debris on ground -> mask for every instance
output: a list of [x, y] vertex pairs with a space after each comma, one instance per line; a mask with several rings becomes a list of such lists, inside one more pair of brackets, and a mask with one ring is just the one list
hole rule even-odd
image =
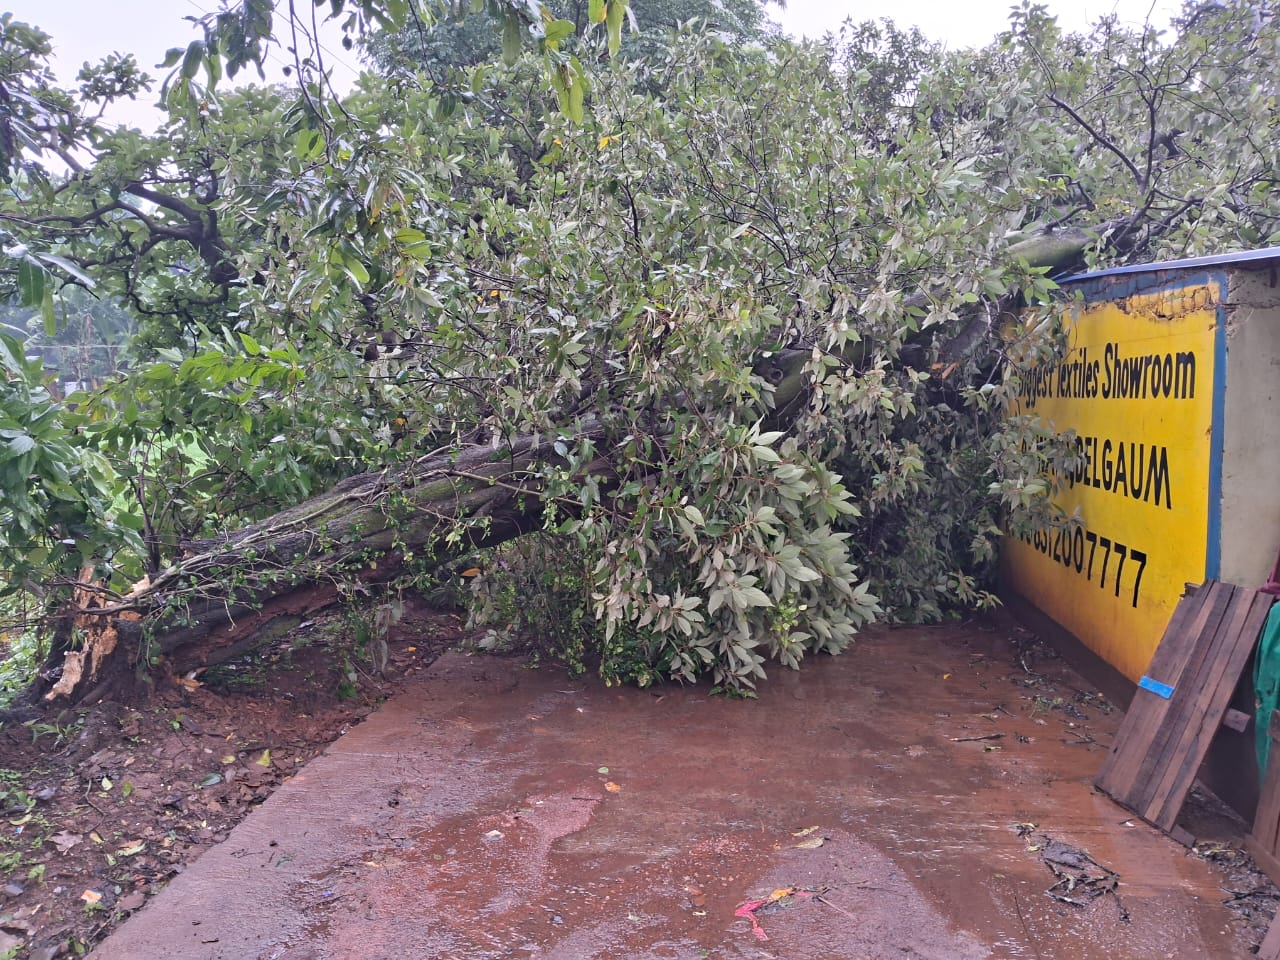
[[1079, 907], [1086, 907], [1097, 898], [1109, 895], [1115, 899], [1122, 923], [1131, 919], [1118, 894], [1120, 878], [1116, 872], [1099, 864], [1085, 851], [1042, 834], [1028, 847], [1029, 851], [1038, 852], [1041, 859], [1055, 876], [1056, 882], [1045, 891], [1053, 900]]
[[749, 919], [752, 925], [752, 932], [759, 941], [766, 941], [770, 939], [757, 918], [757, 912], [766, 908], [784, 908], [800, 900], [815, 897], [818, 891], [804, 889], [794, 886], [774, 889], [767, 897], [745, 901], [735, 911], [735, 916]]
[[[289, 776], [461, 636], [461, 623], [450, 615], [416, 608], [391, 638], [389, 670], [377, 677], [353, 649], [349, 620], [340, 613], [324, 615], [244, 659], [207, 669], [198, 683], [161, 684], [145, 703], [101, 703], [88, 709], [0, 722], [0, 810], [12, 824], [0, 847], [0, 957], [17, 956], [26, 960], [83, 954], [231, 829]], [[343, 684], [350, 669], [356, 669], [357, 682]]]
[[1211, 841], [1195, 843], [1191, 852], [1199, 858], [1215, 864], [1226, 876], [1226, 881], [1221, 887], [1224, 895], [1221, 902], [1229, 910], [1258, 931], [1259, 936], [1264, 935], [1276, 915], [1280, 893], [1276, 886], [1257, 865], [1248, 852], [1233, 844]]

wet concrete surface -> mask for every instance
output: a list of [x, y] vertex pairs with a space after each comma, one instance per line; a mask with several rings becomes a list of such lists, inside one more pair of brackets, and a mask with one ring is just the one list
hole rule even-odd
[[[1006, 632], [981, 626], [868, 631], [847, 655], [809, 661], [801, 672], [778, 671], [753, 702], [710, 697], [707, 688], [618, 689], [501, 659], [446, 654], [423, 678], [331, 746], [92, 953], [102, 960], [370, 960], [522, 958], [787, 958], [961, 960], [984, 958], [1218, 960], [1249, 955], [1244, 928], [1225, 910], [1214, 869], [1097, 793], [1089, 786], [1121, 717], [1101, 709], [1082, 680], [1057, 661], [1024, 669]], [[1079, 847], [1120, 876], [1118, 891], [1075, 907], [1045, 895], [1054, 878], [1039, 855], [1046, 836]], [[740, 905], [794, 887], [796, 894], [756, 911], [761, 937]]]

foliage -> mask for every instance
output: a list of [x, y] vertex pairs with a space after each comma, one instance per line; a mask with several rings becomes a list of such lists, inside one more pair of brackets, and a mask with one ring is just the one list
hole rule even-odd
[[[317, 35], [317, 13], [340, 24], [344, 33], [343, 46], [349, 50], [374, 27], [390, 32], [410, 27], [423, 33], [445, 17], [458, 22], [479, 13], [500, 24], [503, 58], [512, 63], [527, 43], [535, 47], [542, 57], [547, 76], [566, 115], [580, 120], [588, 87], [584, 68], [572, 54], [561, 47], [581, 25], [558, 17], [552, 8], [535, 0], [473, 0], [469, 3], [409, 0], [313, 0], [311, 15], [289, 2], [284, 11], [293, 63], [304, 104], [322, 120], [322, 104], [331, 87], [323, 49]], [[224, 73], [231, 78], [252, 64], [260, 71], [268, 46], [276, 39], [272, 33], [277, 0], [241, 0], [238, 4], [194, 20], [202, 29], [203, 37], [169, 50], [162, 67], [171, 70], [163, 85], [166, 103], [192, 117], [206, 112]], [[585, 22], [603, 27], [610, 55], [618, 53], [627, 13], [627, 0], [590, 0]]]
[[468, 579], [469, 626], [487, 628], [478, 646], [486, 650], [519, 650], [537, 661], [548, 659], [563, 665], [574, 676], [593, 670], [609, 684], [632, 683], [645, 688], [669, 676], [676, 647], [660, 631], [627, 623], [607, 635], [605, 625], [593, 615], [594, 560], [570, 539], [543, 533], [523, 537], [472, 559], [481, 564]]
[[[19, 627], [0, 631], [0, 710], [7, 709], [12, 702], [23, 693], [31, 678], [39, 667], [45, 653], [36, 629]], [[21, 624], [28, 620], [18, 598], [8, 597], [0, 600], [0, 617], [4, 622]]]
[[5, 530], [0, 542], [0, 568], [6, 572], [0, 594], [23, 589], [38, 595], [61, 578], [74, 580], [76, 573], [109, 557], [117, 548], [137, 546], [129, 530], [112, 521], [108, 510], [114, 475], [107, 459], [79, 434], [80, 415], [56, 401], [43, 386], [43, 364], [24, 355], [22, 342], [0, 333], [0, 491], [0, 524]]
[[[4, 496], [13, 520], [0, 543], [9, 581], [45, 590], [92, 561], [111, 595], [158, 622], [192, 596], [226, 596], [227, 583], [302, 577], [247, 555], [215, 576], [183, 559], [191, 540], [241, 528], [358, 474], [380, 479], [360, 508], [391, 541], [322, 577], [341, 581], [385, 557], [409, 571], [489, 536], [509, 518], [414, 500], [416, 464], [533, 457], [514, 477], [457, 472], [442, 486], [452, 504], [484, 485], [511, 484], [545, 532], [494, 601], [511, 611], [536, 583], [570, 611], [552, 646], [586, 663], [589, 645], [611, 679], [711, 676], [731, 690], [755, 684], [769, 659], [794, 667], [807, 652], [841, 650], [872, 617], [931, 618], [984, 602], [999, 533], [1053, 521], [1049, 494], [1071, 451], [1031, 418], [1004, 418], [1027, 363], [1054, 357], [1053, 271], [1276, 241], [1276, 18], [1237, 8], [1196, 13], [1170, 38], [1104, 21], [1089, 36], [1064, 36], [1038, 6], [1015, 9], [1008, 32], [985, 50], [946, 53], [885, 23], [850, 27], [841, 41], [742, 50], [691, 27], [639, 58], [578, 63], [552, 13], [533, 56], [463, 68], [444, 78], [387, 65], [336, 105], [305, 77], [299, 92], [251, 90], [196, 100], [194, 83], [244, 60], [264, 35], [254, 0], [177, 59], [168, 90], [174, 119], [161, 138], [98, 129], [75, 94], [51, 90], [40, 63], [41, 36], [6, 23], [6, 86], [64, 105], [66, 178], [49, 175], [40, 137], [11, 141], [15, 191], [0, 207], [3, 222], [25, 245], [4, 276], [23, 303], [24, 256], [40, 254], [43, 289], [86, 283], [140, 318], [132, 369], [70, 406], [52, 400], [18, 343], [6, 341]], [[142, 89], [147, 81], [115, 63], [84, 75], [95, 97]], [[454, 517], [429, 556], [414, 556], [404, 530]], [[54, 121], [33, 108], [0, 116], [0, 128], [16, 132]], [[352, 7], [358, 19], [403, 6], [367, 0]], [[535, 604], [519, 611], [526, 623], [555, 621]], [[542, 549], [572, 564], [540, 565]]]
[[[447, 87], [464, 69], [496, 61], [502, 53], [502, 39], [479, 18], [442, 18], [428, 25], [420, 21], [409, 21], [395, 31], [374, 31], [365, 41], [367, 56], [383, 75], [426, 73], [440, 87]], [[677, 36], [680, 26], [691, 21], [729, 44], [762, 43], [776, 32], [776, 26], [770, 22], [763, 4], [755, 0], [634, 0], [626, 6], [633, 26], [625, 44], [620, 49], [621, 58], [629, 61], [650, 59]], [[547, 5], [557, 19], [574, 25], [574, 32], [566, 42], [565, 48], [580, 52], [585, 41], [589, 51], [602, 32], [591, 15], [595, 4], [584, 0], [557, 0]]]

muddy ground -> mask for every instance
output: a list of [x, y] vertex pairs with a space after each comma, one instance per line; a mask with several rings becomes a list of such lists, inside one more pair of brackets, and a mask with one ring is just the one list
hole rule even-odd
[[[285, 911], [268, 925], [278, 942], [264, 957], [401, 957], [390, 940], [381, 954], [372, 945], [396, 930], [414, 929], [418, 947], [439, 940], [437, 956], [604, 956], [626, 941], [631, 956], [881, 956], [1004, 957], [1149, 956], [1247, 957], [1264, 935], [1278, 894], [1240, 850], [1243, 825], [1203, 795], [1193, 796], [1185, 823], [1202, 842], [1188, 854], [1087, 790], [1119, 715], [1035, 639], [1002, 623], [869, 634], [853, 656], [780, 673], [759, 703], [726, 703], [700, 688], [613, 691], [507, 661], [437, 656], [462, 638], [457, 618], [419, 610], [393, 631], [386, 676], [374, 677], [366, 655], [353, 657], [341, 615], [311, 625], [251, 661], [207, 673], [198, 685], [169, 684], [137, 710], [113, 706], [0, 730], [0, 777], [6, 816], [0, 956], [46, 958], [89, 951], [214, 845], [315, 755], [393, 693], [405, 717], [385, 711], [360, 733], [375, 743], [399, 741], [407, 725], [459, 771], [444, 802], [419, 761], [399, 786], [357, 779], [345, 813], [353, 851], [299, 849], [277, 906], [218, 896], [257, 852], [242, 830], [200, 867], [218, 880], [207, 892], [160, 899], [147, 913], [169, 951], [179, 947], [171, 931], [188, 930], [194, 956], [254, 957], [233, 944], [273, 909]], [[1137, 940], [1184, 926], [1187, 931], [1171, 952], [1110, 951], [1115, 936]], [[106, 943], [94, 956], [150, 957], [145, 922]], [[294, 799], [326, 788], [322, 764], [290, 784]], [[775, 954], [753, 931], [757, 922], [785, 944], [788, 933], [806, 946]], [[355, 742], [323, 760], [351, 765], [377, 754]], [[633, 850], [606, 843], [606, 829], [636, 830]], [[838, 816], [823, 777], [846, 775]], [[832, 745], [829, 764], [795, 747]], [[494, 771], [511, 771], [511, 798], [495, 786]], [[282, 838], [260, 846], [283, 865]], [[417, 931], [432, 903], [442, 919]], [[734, 739], [716, 734], [725, 722], [741, 728]]]
[[0, 844], [0, 959], [82, 955], [215, 843], [315, 755], [370, 712], [463, 635], [455, 615], [419, 610], [408, 613], [389, 639], [387, 671], [376, 676], [370, 651], [353, 650], [351, 622], [340, 613], [320, 618], [248, 659], [210, 670], [192, 682], [163, 683], [148, 702], [133, 707], [113, 703], [0, 727], [0, 809], [7, 821]]

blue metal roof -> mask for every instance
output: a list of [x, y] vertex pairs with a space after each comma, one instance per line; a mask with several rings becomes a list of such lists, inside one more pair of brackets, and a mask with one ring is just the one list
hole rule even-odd
[[1219, 266], [1241, 265], [1275, 260], [1280, 262], [1280, 247], [1270, 247], [1250, 251], [1127, 266], [1105, 270], [1069, 276], [1059, 281], [1060, 285], [1115, 276]]

